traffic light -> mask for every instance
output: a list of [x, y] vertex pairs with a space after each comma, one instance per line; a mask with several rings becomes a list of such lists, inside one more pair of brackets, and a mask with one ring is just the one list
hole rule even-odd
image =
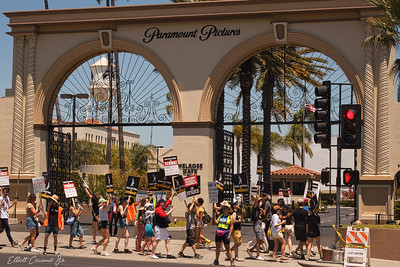
[[315, 93], [316, 97], [314, 105], [316, 109], [314, 114], [316, 122], [315, 121], [314, 128], [315, 132], [314, 139], [314, 143], [320, 143], [322, 148], [330, 148], [331, 144], [331, 134], [330, 111], [330, 103], [331, 85], [331, 81], [324, 81], [321, 86], [315, 87]]
[[326, 185], [330, 183], [330, 171], [328, 170], [323, 169], [321, 172], [321, 183], [325, 185]]
[[356, 105], [341, 105], [341, 130], [340, 147], [343, 149], [357, 149], [361, 148], [361, 105], [354, 104]]
[[350, 186], [351, 185], [358, 185], [359, 183], [359, 171], [357, 170], [345, 170], [343, 173], [343, 184], [346, 185]]

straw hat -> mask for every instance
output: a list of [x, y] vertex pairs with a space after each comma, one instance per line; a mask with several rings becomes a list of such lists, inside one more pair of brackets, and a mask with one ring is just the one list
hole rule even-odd
[[58, 202], [59, 198], [56, 194], [54, 194], [49, 198], [51, 199], [57, 203], [58, 204], [59, 204], [59, 200]]
[[224, 207], [228, 208], [231, 213], [232, 211], [232, 210], [231, 206], [228, 201], [224, 201], [222, 202], [221, 203], [220, 208], [222, 209]]

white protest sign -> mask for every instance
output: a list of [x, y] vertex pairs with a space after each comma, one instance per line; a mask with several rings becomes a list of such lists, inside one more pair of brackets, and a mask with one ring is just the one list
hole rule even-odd
[[63, 186], [66, 198], [69, 198], [78, 197], [76, 189], [74, 184], [73, 181], [65, 181], [67, 182], [63, 182]]
[[164, 164], [164, 168], [165, 176], [170, 176], [179, 175], [179, 166], [177, 156], [172, 156], [168, 157], [164, 157], [163, 160]]
[[250, 198], [254, 195], [258, 194], [258, 188], [260, 188], [256, 185], [251, 185]]
[[209, 182], [208, 183], [209, 200], [210, 203], [218, 203], [218, 193], [217, 182], [213, 181]]
[[44, 192], [46, 189], [46, 185], [44, 177], [39, 177], [35, 178], [32, 178], [32, 180], [33, 190], [35, 194], [38, 193]]
[[8, 167], [0, 167], [0, 186], [9, 186], [9, 176]]

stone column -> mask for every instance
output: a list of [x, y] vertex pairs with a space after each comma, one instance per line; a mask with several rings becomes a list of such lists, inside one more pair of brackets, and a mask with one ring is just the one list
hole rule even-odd
[[11, 173], [18, 173], [22, 167], [23, 161], [22, 153], [23, 145], [23, 139], [24, 123], [23, 116], [24, 118], [23, 110], [24, 78], [24, 58], [25, 40], [24, 36], [15, 36], [14, 39], [14, 50], [15, 48], [14, 56], [15, 60], [13, 64], [14, 64], [14, 81], [13, 88], [15, 93], [14, 100], [13, 130], [12, 144], [11, 167]]
[[379, 51], [379, 87], [377, 94], [378, 98], [377, 103], [377, 173], [382, 174], [389, 175], [389, 109], [389, 93], [388, 80], [389, 76], [388, 69], [388, 48], [380, 48]]
[[[362, 175], [372, 175], [376, 173], [376, 157], [375, 150], [376, 146], [375, 141], [375, 100], [374, 81], [373, 58], [373, 49], [366, 49], [364, 53], [365, 65], [364, 92], [365, 103], [363, 115], [364, 119], [364, 140], [362, 150]], [[371, 27], [364, 21], [365, 35], [366, 37], [370, 36], [372, 33]]]
[[34, 171], [35, 154], [33, 116], [34, 111], [33, 109], [35, 93], [35, 73], [36, 53], [37, 35], [30, 35], [26, 37], [27, 41], [28, 48], [27, 53], [27, 69], [26, 92], [25, 119], [24, 146], [24, 160], [23, 167], [24, 173], [33, 173]]

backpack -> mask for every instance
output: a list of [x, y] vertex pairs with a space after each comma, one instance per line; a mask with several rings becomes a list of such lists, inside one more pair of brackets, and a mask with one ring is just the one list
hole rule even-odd
[[204, 209], [204, 214], [202, 220], [203, 224], [209, 224], [211, 222], [211, 218], [209, 214], [208, 216], [208, 214]]

